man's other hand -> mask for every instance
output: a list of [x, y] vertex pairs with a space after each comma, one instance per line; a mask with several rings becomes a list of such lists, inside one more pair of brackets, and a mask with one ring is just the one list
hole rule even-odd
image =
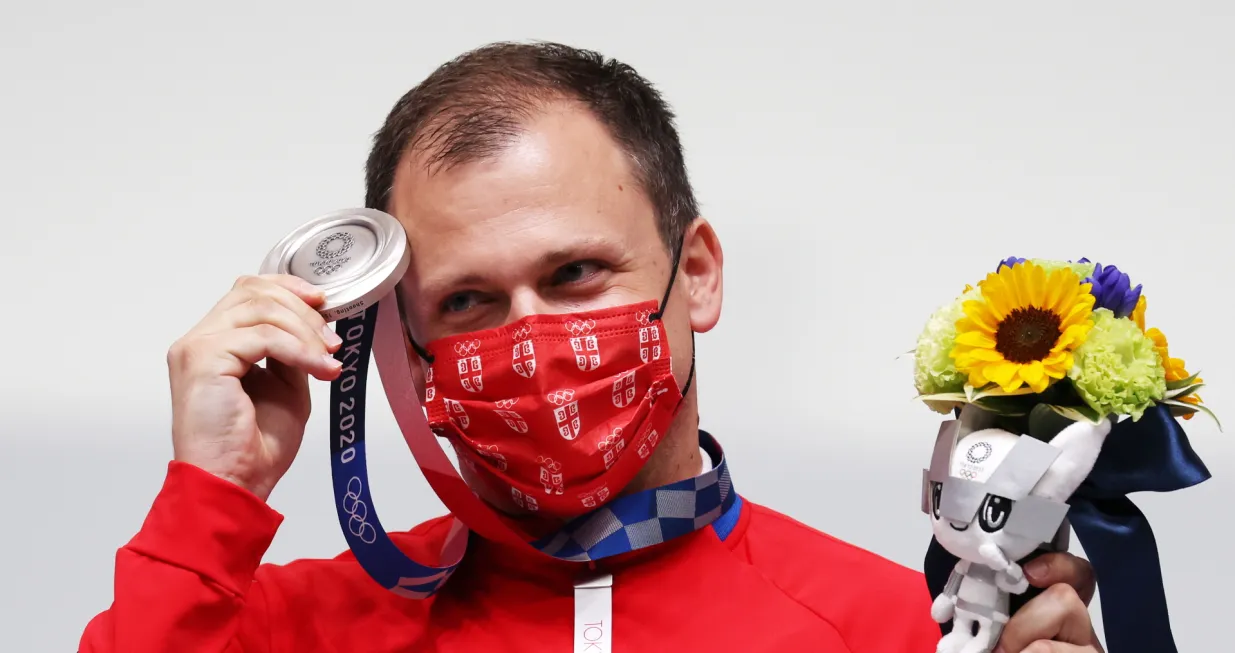
[[1024, 566], [1025, 575], [1032, 586], [1046, 589], [1043, 593], [1028, 602], [1011, 617], [1002, 634], [996, 653], [1104, 653], [1093, 628], [1088, 609], [1096, 588], [1096, 579], [1092, 567], [1088, 561], [1067, 553], [1050, 553], [1037, 558]]

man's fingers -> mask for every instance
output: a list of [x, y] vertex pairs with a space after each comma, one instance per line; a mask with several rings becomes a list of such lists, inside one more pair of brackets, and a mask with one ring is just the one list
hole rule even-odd
[[1002, 634], [1000, 644], [1007, 653], [1019, 653], [1035, 642], [1042, 640], [1063, 642], [1083, 646], [1094, 645], [1096, 641], [1087, 607], [1069, 584], [1055, 584], [1020, 608], [1008, 622]]
[[1023, 650], [1023, 653], [1101, 653], [1100, 649], [1090, 646], [1080, 646], [1063, 642], [1055, 642], [1042, 640], [1032, 644]]
[[279, 379], [295, 392], [303, 392], [307, 390], [308, 386], [308, 377], [305, 371], [299, 369], [280, 362], [278, 359], [271, 358], [266, 360], [266, 369], [275, 377]]
[[317, 287], [298, 277], [287, 275], [246, 275], [238, 278], [229, 292], [220, 299], [211, 312], [212, 315], [221, 313], [256, 296], [266, 295], [279, 297], [283, 301], [290, 304], [289, 309], [297, 303], [310, 307], [319, 306], [325, 299], [324, 293]]
[[212, 374], [222, 374], [240, 377], [247, 373], [250, 367], [263, 359], [269, 358], [312, 375], [321, 380], [333, 380], [341, 370], [341, 365], [336, 359], [317, 348], [308, 346], [301, 340], [286, 331], [270, 324], [259, 324], [205, 337], [218, 341], [209, 347], [221, 355], [218, 359], [221, 369], [211, 370]]
[[1086, 560], [1065, 552], [1044, 554], [1027, 563], [1022, 570], [1033, 587], [1044, 588], [1059, 584], [1065, 584], [1071, 586], [1087, 606], [1092, 599], [1096, 588], [1096, 579], [1092, 565]]
[[265, 323], [272, 324], [298, 336], [311, 346], [322, 346], [327, 351], [335, 351], [341, 343], [341, 339], [329, 326], [321, 315], [301, 297], [284, 286], [259, 277], [246, 277], [252, 281], [238, 282], [237, 288], [230, 292], [191, 333], [195, 335], [208, 335]]
[[[336, 342], [328, 342], [324, 328], [325, 322], [318, 315], [316, 320], [310, 320], [300, 312], [289, 307], [284, 303], [266, 296], [259, 296], [251, 300], [240, 304], [228, 310], [220, 319], [220, 323], [226, 325], [220, 332], [266, 324], [275, 326], [297, 337], [307, 346], [323, 353], [331, 353], [335, 348]], [[299, 302], [301, 307], [310, 311], [303, 303]]]
[[259, 287], [267, 283], [276, 285], [284, 288], [298, 296], [307, 304], [315, 306], [324, 300], [324, 294], [322, 290], [307, 281], [293, 275], [271, 274], [267, 275], [241, 276], [233, 286], [233, 290], [248, 287]]

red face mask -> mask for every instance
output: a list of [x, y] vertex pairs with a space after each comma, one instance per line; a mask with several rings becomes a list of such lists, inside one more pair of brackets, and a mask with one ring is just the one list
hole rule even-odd
[[515, 505], [544, 516], [568, 519], [592, 510], [610, 500], [634, 478], [665, 435], [693, 378], [693, 364], [685, 389], [680, 390], [674, 380], [668, 339], [654, 301], [582, 313], [531, 316], [500, 328], [451, 337], [430, 343], [423, 354], [431, 363], [426, 371], [426, 409], [434, 432], [452, 441], [463, 465], [500, 492], [508, 492]]

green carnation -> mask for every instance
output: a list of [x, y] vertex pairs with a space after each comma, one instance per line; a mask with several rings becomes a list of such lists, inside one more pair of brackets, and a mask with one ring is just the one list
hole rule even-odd
[[1092, 315], [1094, 325], [1085, 341], [1075, 352], [1074, 365], [1069, 375], [1077, 391], [1087, 404], [1104, 415], [1129, 415], [1138, 421], [1145, 411], [1164, 398], [1166, 391], [1165, 369], [1153, 343], [1132, 320], [1117, 318], [1108, 308], [1095, 309]]
[[[957, 333], [956, 323], [964, 317], [963, 305], [965, 301], [980, 299], [981, 289], [971, 289], [949, 304], [940, 308], [931, 316], [919, 337], [915, 351], [915, 366], [914, 370], [915, 386], [919, 393], [924, 395], [962, 391], [967, 380], [965, 375], [957, 371], [953, 360], [950, 356]], [[931, 406], [937, 410], [946, 411], [945, 407]]]
[[1096, 265], [1092, 263], [1074, 263], [1063, 261], [1036, 259], [1030, 259], [1032, 263], [1041, 267], [1045, 270], [1048, 276], [1056, 270], [1067, 268], [1072, 270], [1082, 281], [1092, 275], [1095, 269]]

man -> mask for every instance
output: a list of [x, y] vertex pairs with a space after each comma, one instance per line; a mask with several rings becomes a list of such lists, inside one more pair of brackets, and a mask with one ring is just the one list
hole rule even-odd
[[[169, 352], [175, 460], [141, 530], [117, 555], [114, 604], [89, 624], [81, 641], [82, 652], [215, 651], [571, 651], [576, 583], [597, 571], [612, 574], [612, 651], [819, 651], [861, 653], [933, 651], [941, 630], [930, 618], [931, 599], [922, 576], [740, 498], [706, 526], [641, 549], [587, 563], [564, 561], [473, 536], [461, 565], [433, 597], [418, 600], [397, 596], [374, 584], [350, 554], [280, 566], [259, 564], [282, 518], [264, 502], [297, 453], [309, 411], [307, 378], [336, 379], [338, 339], [314, 309], [323, 296], [295, 277], [245, 277]], [[605, 413], [641, 437], [597, 474], [615, 480], [612, 494], [594, 495], [591, 507], [697, 476], [714, 466], [698, 427], [693, 338], [718, 323], [722, 300], [722, 248], [713, 227], [699, 217], [670, 110], [647, 82], [622, 63], [560, 45], [499, 44], [475, 50], [443, 66], [398, 102], [375, 139], [367, 170], [367, 205], [393, 214], [407, 232], [413, 262], [401, 285], [413, 346], [426, 371], [455, 364], [450, 345], [499, 339], [510, 364], [510, 333], [578, 314], [621, 348], [619, 318], [660, 325], [668, 355], [657, 369], [659, 352], [627, 353], [632, 373], [649, 377], [647, 414]], [[460, 453], [462, 473], [485, 501], [530, 532], [549, 532], [585, 512], [563, 498], [594, 481], [552, 461], [541, 479], [519, 442], [575, 456], [571, 442], [598, 441], [611, 429], [547, 418], [512, 440], [495, 427], [482, 433], [444, 415], [450, 390], [438, 373], [434, 397], [424, 397], [431, 421]], [[1093, 594], [1091, 570], [1078, 559], [1059, 554], [1026, 571], [1036, 586], [1051, 588], [1020, 611], [1004, 631], [1004, 650], [1098, 651], [1082, 596]], [[436, 562], [452, 522], [444, 517], [392, 538], [414, 560]], [[537, 371], [550, 385], [569, 365]], [[599, 365], [599, 358], [579, 360], [579, 371]], [[512, 457], [495, 463], [496, 442]]]

